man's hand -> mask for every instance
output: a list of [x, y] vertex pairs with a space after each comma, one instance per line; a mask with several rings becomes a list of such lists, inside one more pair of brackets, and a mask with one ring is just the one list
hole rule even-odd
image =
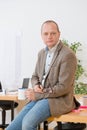
[[32, 89], [30, 88], [25, 91], [25, 95], [28, 100], [30, 101], [34, 101], [35, 99], [35, 92], [39, 93], [43, 93], [43, 87], [41, 85], [37, 85], [33, 88], [35, 89]]
[[35, 96], [34, 91], [33, 89], [29, 89], [25, 91], [25, 95], [28, 100], [30, 101], [34, 101], [35, 100]]
[[34, 91], [39, 93], [43, 93], [43, 87], [40, 85], [35, 85], [34, 87]]

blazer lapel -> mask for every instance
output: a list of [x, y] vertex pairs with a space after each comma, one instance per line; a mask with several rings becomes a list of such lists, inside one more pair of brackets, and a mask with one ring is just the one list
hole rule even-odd
[[41, 77], [42, 75], [41, 79], [42, 79], [44, 74], [45, 70], [44, 71], [45, 67], [46, 57], [47, 54], [45, 50], [42, 57], [43, 57], [43, 58], [41, 66], [42, 70], [41, 68]]

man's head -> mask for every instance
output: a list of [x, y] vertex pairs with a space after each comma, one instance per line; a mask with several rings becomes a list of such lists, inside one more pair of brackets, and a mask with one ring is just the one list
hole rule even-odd
[[47, 20], [49, 21], [46, 21], [42, 24], [41, 29], [41, 35], [44, 42], [48, 47], [49, 48], [51, 48], [56, 45], [59, 40], [60, 34], [59, 28], [56, 22], [52, 20]]

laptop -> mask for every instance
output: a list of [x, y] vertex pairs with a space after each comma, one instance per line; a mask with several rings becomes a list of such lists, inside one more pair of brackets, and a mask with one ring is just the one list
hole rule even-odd
[[2, 92], [2, 85], [0, 81], [0, 92]]
[[23, 79], [22, 88], [28, 88], [29, 84], [29, 78], [25, 78]]

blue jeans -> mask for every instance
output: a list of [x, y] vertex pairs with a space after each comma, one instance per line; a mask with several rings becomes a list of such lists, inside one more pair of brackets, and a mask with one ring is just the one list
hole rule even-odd
[[43, 100], [33, 101], [29, 103], [25, 106], [24, 107], [11, 123], [6, 129], [7, 130], [36, 130], [38, 125], [39, 124], [49, 117], [51, 116], [50, 111], [48, 100], [49, 99], [41, 99]]

